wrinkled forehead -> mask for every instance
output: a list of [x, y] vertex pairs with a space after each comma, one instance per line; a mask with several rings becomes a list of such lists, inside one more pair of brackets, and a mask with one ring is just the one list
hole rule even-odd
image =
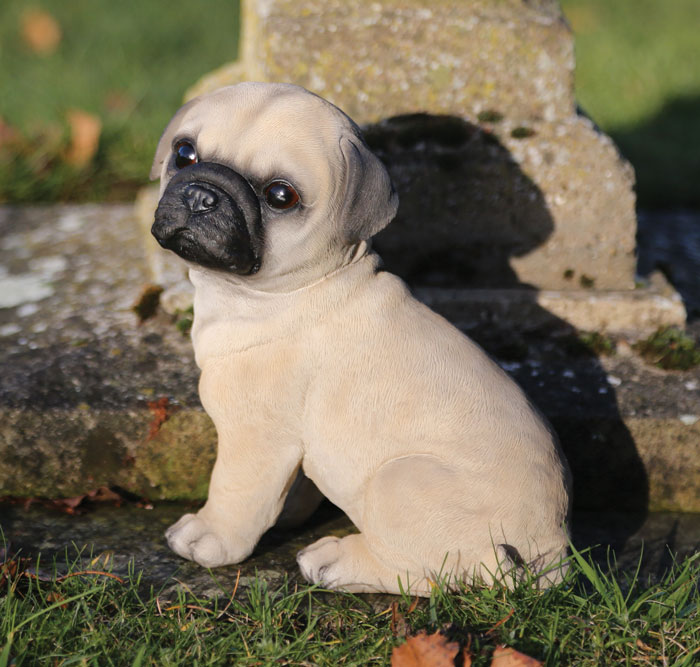
[[299, 181], [327, 181], [342, 160], [338, 141], [348, 121], [339, 111], [319, 98], [295, 89], [236, 86], [210, 95], [192, 108], [185, 116], [176, 137], [195, 140], [200, 160], [226, 164], [242, 174], [262, 181], [280, 176]]

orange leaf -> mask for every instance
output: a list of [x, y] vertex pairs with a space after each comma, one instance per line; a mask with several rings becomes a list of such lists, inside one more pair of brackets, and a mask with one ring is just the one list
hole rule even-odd
[[71, 136], [70, 144], [64, 156], [65, 161], [69, 164], [78, 167], [82, 167], [88, 164], [96, 154], [102, 127], [102, 123], [99, 117], [80, 110], [70, 110], [67, 115]]
[[120, 503], [125, 499], [120, 495], [108, 487], [104, 486], [101, 486], [87, 493], [87, 497], [91, 500], [100, 502], [105, 501]]
[[491, 667], [538, 667], [544, 664], [537, 660], [506, 646], [497, 646], [492, 657]]
[[0, 564], [0, 587], [4, 588], [6, 581], [13, 579], [16, 576], [18, 568], [17, 561], [11, 560]]
[[[66, 598], [58, 592], [50, 592], [47, 597], [47, 602], [53, 603], [56, 602], [61, 602]], [[60, 605], [61, 609], [65, 609], [69, 606], [65, 603]]]
[[149, 433], [147, 437], [147, 441], [152, 440], [158, 433], [162, 425], [168, 418], [169, 401], [168, 397], [161, 397], [156, 401], [148, 402], [148, 409], [152, 412], [153, 416], [152, 420], [149, 426]]
[[31, 50], [40, 55], [48, 55], [54, 52], [60, 43], [62, 36], [60, 26], [53, 16], [44, 10], [36, 9], [31, 9], [23, 13], [21, 20], [22, 37]]
[[408, 625], [403, 615], [398, 610], [398, 602], [394, 601], [391, 606], [391, 610], [392, 616], [390, 626], [391, 631], [394, 637], [404, 637], [407, 635]]
[[107, 92], [103, 98], [103, 104], [106, 111], [111, 112], [125, 112], [132, 108], [135, 104], [134, 100], [126, 92], [118, 90], [114, 90]]
[[447, 638], [438, 632], [432, 635], [427, 635], [423, 630], [416, 635], [410, 638], [402, 645], [392, 650], [391, 661], [391, 667], [454, 667], [454, 660], [459, 650], [459, 645], [454, 642], [448, 642]]
[[0, 116], [0, 149], [6, 146], [11, 146], [20, 142], [21, 136], [17, 130], [11, 126]]
[[50, 499], [49, 504], [54, 508], [69, 514], [73, 514], [78, 507], [82, 504], [86, 497], [86, 493], [78, 496], [66, 498]]

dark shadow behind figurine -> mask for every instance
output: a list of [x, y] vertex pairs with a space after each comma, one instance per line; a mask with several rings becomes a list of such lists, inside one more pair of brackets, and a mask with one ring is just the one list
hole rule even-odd
[[[556, 429], [573, 474], [573, 508], [578, 511], [619, 512], [615, 530], [621, 544], [640, 526], [648, 512], [649, 489], [646, 473], [633, 440], [620, 415], [613, 387], [608, 383], [606, 371], [576, 337], [569, 324], [535, 304], [537, 289], [519, 281], [508, 259], [526, 254], [547, 240], [553, 230], [553, 222], [542, 193], [493, 134], [458, 117], [416, 114], [396, 117], [363, 128], [368, 143], [386, 165], [399, 194], [400, 205], [396, 219], [375, 237], [373, 244], [389, 270], [398, 274], [412, 287], [530, 288], [537, 320], [548, 324], [533, 331], [526, 323], [514, 328], [499, 321], [487, 322], [466, 332], [506, 367]], [[575, 386], [563, 373], [542, 374], [523, 363], [529, 353], [551, 348], [544, 356], [565, 366], [568, 359], [586, 357], [585, 374]]]

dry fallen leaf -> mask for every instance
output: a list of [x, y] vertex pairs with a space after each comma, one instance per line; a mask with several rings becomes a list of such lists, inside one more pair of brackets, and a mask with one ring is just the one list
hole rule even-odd
[[398, 602], [394, 601], [391, 606], [391, 612], [392, 616], [390, 626], [391, 631], [394, 637], [405, 637], [408, 631], [408, 624], [404, 616], [398, 611]]
[[22, 37], [31, 50], [40, 55], [48, 55], [54, 52], [60, 43], [62, 36], [61, 28], [56, 20], [52, 15], [45, 11], [40, 9], [30, 9], [23, 13], [21, 20], [21, 27]]
[[454, 667], [454, 660], [460, 648], [457, 642], [449, 642], [445, 636], [438, 632], [432, 635], [428, 635], [422, 631], [416, 635], [408, 638], [406, 642], [391, 652], [391, 667]]
[[107, 501], [114, 502], [119, 505], [124, 501], [123, 496], [110, 488], [105, 486], [101, 486], [96, 489], [89, 491], [86, 495], [89, 500], [99, 502], [103, 502]]
[[100, 118], [92, 114], [79, 110], [70, 110], [67, 114], [67, 118], [70, 129], [70, 143], [64, 156], [65, 161], [69, 164], [76, 167], [82, 167], [88, 164], [97, 152], [102, 125]]
[[17, 144], [21, 141], [21, 135], [15, 128], [10, 125], [0, 116], [0, 149], [4, 147], [10, 146]]
[[10, 554], [4, 547], [0, 551], [0, 590], [4, 590], [6, 584], [16, 582], [20, 577], [24, 576], [31, 567], [33, 562], [31, 558], [20, 557], [15, 554]]
[[141, 323], [155, 315], [157, 311], [160, 301], [160, 297], [163, 291], [163, 287], [151, 284], [144, 287], [141, 292], [137, 300], [132, 307], [132, 311], [136, 313]]
[[115, 502], [118, 506], [124, 500], [122, 496], [105, 486], [102, 486], [88, 492], [74, 497], [51, 499], [43, 502], [45, 505], [64, 513], [71, 514], [81, 513], [85, 508], [86, 502], [95, 502], [108, 501]]
[[492, 657], [491, 667], [538, 667], [544, 664], [537, 660], [506, 646], [497, 646]]
[[[26, 509], [32, 505], [38, 503], [44, 507], [72, 515], [84, 512], [92, 503], [109, 502], [119, 506], [125, 502], [135, 503], [137, 507], [153, 510], [153, 506], [148, 499], [130, 493], [119, 487], [112, 487], [100, 486], [82, 494], [73, 497], [50, 499], [33, 497], [27, 498], [18, 498], [11, 496], [0, 496], [0, 504], [19, 505]], [[168, 417], [167, 406], [167, 399], [161, 399], [154, 407], [154, 412], [158, 413], [156, 417], [163, 420]], [[0, 549], [0, 563], [3, 563], [3, 553]], [[161, 408], [166, 413], [160, 413]]]
[[[65, 600], [65, 596], [60, 593], [53, 591], [55, 592], [50, 592], [47, 596], [47, 602], [52, 603], [56, 603], [61, 602]], [[68, 607], [67, 602], [59, 605], [61, 609], [65, 609]]]
[[158, 433], [162, 425], [167, 419], [169, 415], [169, 401], [168, 397], [161, 397], [156, 401], [152, 401], [147, 404], [150, 411], [152, 412], [153, 416], [152, 420], [149, 426], [149, 433], [147, 437], [147, 441], [152, 440]]
[[18, 562], [15, 560], [8, 560], [0, 563], [0, 588], [4, 588], [7, 581], [12, 579], [16, 577], [18, 569]]
[[103, 98], [103, 104], [106, 111], [114, 113], [117, 112], [126, 112], [133, 108], [135, 104], [134, 100], [127, 92], [119, 90], [111, 90], [106, 93]]

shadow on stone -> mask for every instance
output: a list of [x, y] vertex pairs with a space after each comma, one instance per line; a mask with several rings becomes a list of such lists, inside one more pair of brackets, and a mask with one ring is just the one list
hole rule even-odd
[[688, 316], [688, 323], [693, 325], [699, 332], [700, 316], [700, 244], [700, 214], [696, 212], [682, 211], [664, 212], [644, 211], [639, 213], [638, 244], [638, 273], [642, 276], [649, 276], [654, 270], [660, 270], [682, 297]]
[[375, 238], [374, 244], [389, 270], [401, 276], [412, 286], [522, 287], [510, 265], [509, 258], [526, 254], [544, 242], [553, 231], [553, 223], [539, 189], [520, 169], [509, 153], [492, 134], [458, 117], [412, 114], [388, 119], [365, 129], [366, 141], [385, 162], [401, 197], [397, 218]]
[[[386, 164], [401, 200], [397, 218], [376, 237], [375, 246], [389, 270], [403, 277], [412, 287], [531, 288], [533, 325], [518, 332], [493, 320], [466, 331], [509, 371], [553, 424], [571, 466], [574, 479], [574, 508], [589, 511], [625, 511], [624, 519], [615, 524], [621, 541], [634, 532], [647, 515], [649, 496], [648, 477], [633, 440], [620, 415], [614, 391], [601, 364], [567, 323], [536, 305], [536, 289], [519, 282], [509, 258], [523, 256], [545, 242], [555, 227], [542, 193], [493, 134], [458, 117], [412, 114], [388, 119], [364, 129], [367, 142]], [[459, 326], [459, 317], [451, 312], [449, 318]]]
[[635, 166], [640, 207], [676, 209], [684, 207], [696, 209], [700, 207], [700, 191], [696, 185], [700, 168], [700, 152], [689, 148], [700, 146], [700, 95], [678, 96], [667, 101], [654, 116], [636, 125], [611, 129], [610, 135], [627, 159]]

